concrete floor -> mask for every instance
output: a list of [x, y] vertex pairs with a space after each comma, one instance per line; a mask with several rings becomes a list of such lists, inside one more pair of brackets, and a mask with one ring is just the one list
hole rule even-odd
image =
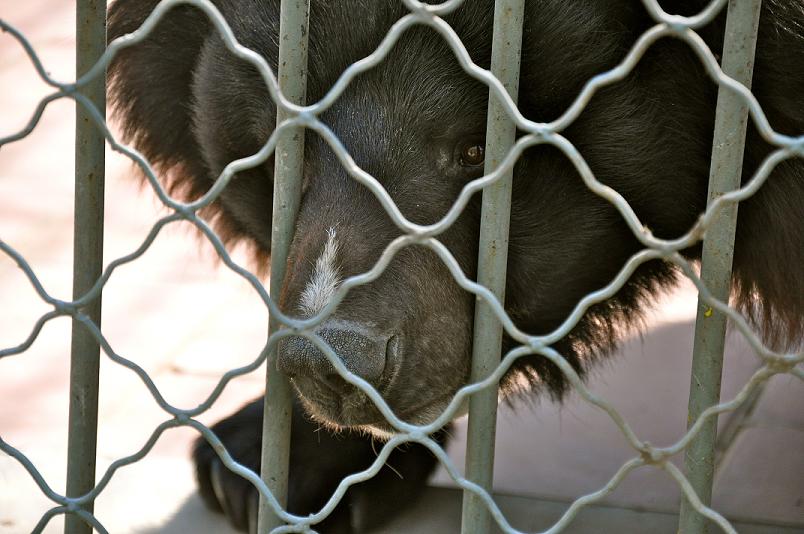
[[[167, 228], [143, 258], [116, 271], [105, 292], [103, 330], [115, 349], [147, 370], [168, 401], [189, 408], [208, 395], [224, 371], [252, 360], [264, 343], [267, 314], [259, 300], [241, 279], [215, 264], [211, 247], [191, 238], [186, 224]], [[495, 468], [496, 500], [516, 528], [546, 529], [575, 498], [601, 488], [622, 464], [634, 455], [617, 428], [599, 411], [573, 396], [562, 407], [546, 402], [500, 410]], [[721, 443], [713, 507], [738, 523], [738, 532], [804, 532], [804, 385], [790, 376], [772, 379], [750, 412], [720, 418], [733, 431]], [[0, 238], [25, 255], [49, 293], [68, 300], [71, 290], [73, 103], [61, 100], [50, 105], [31, 136], [0, 149]], [[647, 333], [626, 343], [620, 355], [593, 375], [590, 387], [617, 407], [640, 436], [658, 445], [677, 441], [685, 426], [695, 293], [687, 286], [665, 300], [651, 319]], [[69, 321], [62, 319], [48, 323], [28, 352], [0, 361], [0, 437], [28, 455], [55, 491], [63, 490], [65, 471]], [[202, 508], [194, 491], [187, 451], [195, 433], [185, 428], [166, 432], [144, 460], [120, 470], [97, 502], [97, 515], [111, 533], [228, 532], [225, 523]], [[679, 493], [676, 484], [661, 471], [645, 468], [635, 471], [598, 506], [583, 511], [568, 532], [674, 532]], [[134, 374], [103, 359], [98, 472], [102, 474], [112, 461], [140, 449], [158, 423], [167, 419]], [[53, 76], [72, 78], [73, 3], [56, 0], [0, 0], [0, 17], [23, 29]], [[106, 262], [136, 249], [163, 209], [130, 179], [130, 164], [110, 153], [108, 159]], [[46, 90], [19, 46], [7, 34], [0, 34], [0, 137], [21, 128]], [[16, 461], [0, 453], [0, 534], [29, 532], [50, 504]], [[46, 307], [8, 257], [0, 257], [0, 345], [5, 348], [22, 342]], [[442, 469], [425, 498], [382, 532], [458, 532], [460, 496]], [[738, 335], [729, 336], [723, 398], [732, 397], [759, 363]], [[261, 392], [263, 369], [231, 382], [218, 404], [200, 419], [209, 424]], [[463, 466], [465, 422], [460, 422], [448, 451], [456, 466]], [[62, 519], [55, 518], [45, 532], [61, 532]], [[235, 258], [248, 263], [241, 250]]]

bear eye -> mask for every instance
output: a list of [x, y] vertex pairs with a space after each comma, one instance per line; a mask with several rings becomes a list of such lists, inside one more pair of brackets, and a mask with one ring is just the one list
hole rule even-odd
[[481, 144], [473, 144], [464, 147], [461, 152], [459, 161], [461, 166], [469, 167], [473, 167], [481, 165], [484, 163], [485, 155], [485, 147]]

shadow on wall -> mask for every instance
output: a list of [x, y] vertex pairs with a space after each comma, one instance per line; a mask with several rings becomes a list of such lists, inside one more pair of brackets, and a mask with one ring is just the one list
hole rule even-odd
[[207, 532], [221, 534], [238, 534], [238, 531], [231, 528], [222, 515], [213, 513], [206, 508], [198, 495], [194, 493], [184, 501], [177, 509], [173, 516], [164, 523], [153, 527], [135, 531], [136, 534], [179, 534], [196, 533], [201, 534]]

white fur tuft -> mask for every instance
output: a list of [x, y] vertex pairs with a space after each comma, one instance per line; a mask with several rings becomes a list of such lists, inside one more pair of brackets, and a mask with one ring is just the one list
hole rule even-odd
[[336, 260], [338, 245], [336, 238], [336, 232], [334, 228], [330, 228], [327, 232], [327, 239], [322, 252], [316, 261], [312, 275], [301, 295], [300, 310], [306, 317], [310, 317], [321, 311], [331, 299], [340, 284], [341, 279]]

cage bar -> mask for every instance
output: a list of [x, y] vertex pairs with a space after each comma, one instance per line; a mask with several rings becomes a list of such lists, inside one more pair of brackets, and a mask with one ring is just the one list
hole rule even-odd
[[[105, 140], [102, 133], [95, 127], [89, 114], [80, 104], [76, 103], [73, 298], [77, 299], [86, 293], [103, 273], [103, 233], [105, 166]], [[74, 319], [72, 325], [67, 473], [66, 492], [67, 497], [79, 497], [92, 490], [95, 484], [100, 350], [98, 342], [83, 325]], [[104, 52], [106, 44], [106, 0], [78, 0], [76, 11], [77, 48], [76, 53], [76, 73], [79, 78], [92, 67]], [[79, 90], [98, 108], [105, 117], [105, 76], [97, 76]], [[65, 518], [65, 534], [90, 534], [93, 528], [76, 515], [68, 514]], [[101, 322], [101, 293], [80, 310], [100, 328]], [[87, 502], [82, 507], [92, 513], [94, 502]]]
[[[500, 301], [504, 301], [507, 264], [511, 196], [513, 170], [509, 170], [499, 181], [483, 190], [477, 281], [491, 290]], [[466, 460], [466, 474], [469, 479], [491, 492], [493, 479], [493, 465], [498, 394], [496, 388], [488, 388], [473, 395], [470, 400]], [[524, 5], [524, 0], [496, 0], [495, 7], [491, 71], [503, 84], [511, 97], [516, 101], [518, 92]], [[476, 300], [471, 381], [476, 382], [490, 375], [499, 363], [501, 355], [502, 326], [490, 307], [480, 300]], [[516, 126], [490, 90], [486, 142], [485, 174], [490, 173], [499, 165], [515, 142]], [[465, 490], [463, 499], [462, 520], [462, 534], [480, 534], [490, 532], [491, 518], [485, 504], [473, 493]]]
[[[275, 151], [275, 166], [271, 245], [270, 295], [276, 302], [281, 290], [301, 194], [302, 172], [304, 148], [304, 128], [293, 128], [285, 131], [278, 141]], [[288, 380], [276, 367], [277, 353], [274, 349], [268, 357], [261, 462], [261, 476], [282, 506], [286, 506], [288, 479], [292, 404], [292, 390]], [[282, 0], [280, 8], [280, 39], [278, 77], [280, 90], [292, 102], [303, 104], [306, 97], [306, 77], [308, 44], [309, 0]], [[258, 532], [265, 534], [284, 523], [275, 513], [264, 497], [260, 496], [258, 517]], [[286, 111], [277, 105], [277, 125], [290, 117]], [[269, 334], [277, 331], [282, 325], [272, 316], [269, 320]]]
[[[704, 410], [719, 402], [727, 321], [727, 316], [711, 308], [699, 298], [696, 321], [688, 414], [688, 427], [693, 424]], [[721, 85], [718, 93], [708, 200], [710, 204], [722, 194], [740, 187], [748, 114], [748, 107], [736, 92]], [[761, 6], [761, 0], [729, 0], [722, 64], [723, 72], [750, 89]], [[732, 265], [738, 206], [736, 202], [723, 207], [707, 229], [702, 251], [701, 279], [715, 298], [727, 302], [730, 294]], [[685, 453], [685, 466], [686, 474], [702, 503], [708, 506], [711, 502], [714, 475], [717, 416], [706, 421], [701, 430], [690, 443]], [[695, 511], [687, 499], [682, 499], [678, 532], [689, 534], [704, 533], [708, 531], [706, 518]]]

